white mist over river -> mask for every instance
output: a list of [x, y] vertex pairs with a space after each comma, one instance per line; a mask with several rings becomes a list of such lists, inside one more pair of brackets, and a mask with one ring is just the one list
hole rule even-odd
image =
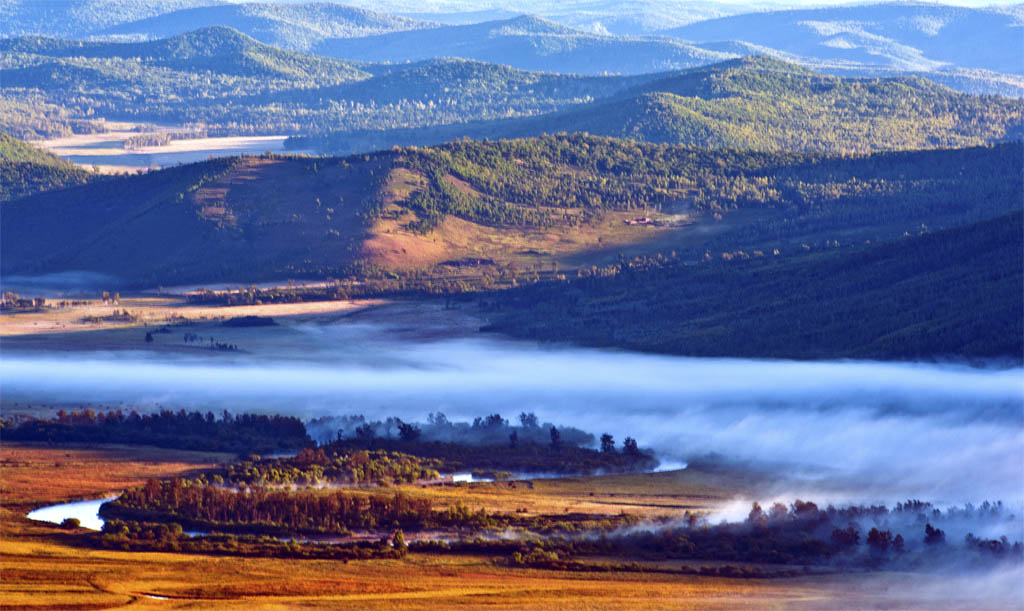
[[6, 412], [16, 403], [62, 402], [133, 406], [290, 413], [304, 418], [361, 413], [374, 420], [393, 416], [424, 422], [428, 413], [440, 411], [455, 421], [498, 413], [513, 421], [520, 412], [535, 412], [541, 420], [614, 435], [618, 443], [627, 435], [656, 450], [663, 460], [684, 462], [710, 455], [786, 477], [777, 482], [777, 492], [823, 500], [894, 501], [913, 497], [948, 504], [1000, 499], [1011, 503], [1024, 499], [1024, 370], [926, 364], [860, 362], [805, 362], [673, 357], [586, 349], [544, 347], [484, 335], [431, 340], [397, 332], [394, 326], [341, 321], [327, 324], [285, 322], [279, 327], [244, 330], [252, 337], [250, 353], [126, 351], [49, 353], [4, 350], [0, 374]]

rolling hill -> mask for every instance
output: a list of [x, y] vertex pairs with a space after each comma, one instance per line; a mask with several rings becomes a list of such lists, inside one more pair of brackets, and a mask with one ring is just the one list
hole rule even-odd
[[34, 194], [83, 184], [95, 177], [93, 175], [64, 160], [32, 146], [0, 131], [0, 203]]
[[466, 286], [500, 286], [557, 275], [557, 268], [576, 269], [615, 262], [620, 255], [670, 253], [688, 261], [752, 253], [789, 253], [836, 249], [983, 220], [1017, 210], [1021, 200], [1021, 144], [954, 150], [833, 156], [815, 154], [718, 152], [577, 135], [482, 143], [460, 142], [439, 147], [400, 149], [343, 158], [244, 157], [222, 159], [96, 182], [58, 193], [44, 193], [4, 204], [1, 271], [10, 276], [85, 270], [117, 277], [127, 286], [224, 281], [245, 282], [297, 277], [391, 278], [391, 289], [464, 290]]
[[[608, 95], [647, 81], [652, 77], [581, 77], [537, 74], [462, 60], [436, 60], [415, 64], [377, 66], [353, 63], [278, 49], [229, 28], [212, 27], [165, 39], [130, 43], [90, 42], [34, 37], [0, 40], [5, 61], [0, 71], [0, 123], [17, 136], [27, 137], [68, 131], [66, 117], [46, 130], [47, 117], [65, 114], [81, 121], [90, 117], [171, 124], [201, 123], [214, 135], [296, 133], [334, 129], [375, 129], [442, 124], [457, 121], [528, 115], [560, 109]], [[40, 108], [39, 116], [32, 117], [32, 107]], [[61, 114], [43, 109], [62, 108]]]
[[659, 75], [613, 96], [542, 116], [393, 131], [386, 133], [351, 132], [295, 139], [294, 146], [347, 152], [370, 146], [434, 144], [462, 137], [481, 138], [522, 137], [565, 131], [685, 145], [762, 150], [821, 151], [862, 151], [970, 146], [1020, 137], [1024, 116], [1024, 104], [1018, 100], [958, 93], [919, 77], [873, 78], [852, 79], [830, 76], [767, 57], [751, 57], [672, 74]]

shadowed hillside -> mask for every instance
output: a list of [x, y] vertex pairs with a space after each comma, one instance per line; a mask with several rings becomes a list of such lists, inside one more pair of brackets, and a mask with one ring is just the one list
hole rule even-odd
[[380, 277], [397, 279], [394, 289], [413, 288], [436, 276], [471, 286], [499, 286], [557, 276], [559, 271], [612, 263], [620, 256], [673, 252], [689, 261], [740, 250], [769, 252], [842, 247], [994, 217], [1020, 207], [1020, 144], [974, 149], [836, 157], [806, 154], [718, 152], [577, 135], [483, 143], [463, 142], [425, 149], [410, 148], [344, 158], [229, 157], [136, 176], [111, 179], [55, 194], [42, 194], [6, 204], [2, 232], [4, 274], [32, 274], [76, 270], [94, 271], [121, 278], [125, 285], [274, 280], [284, 277]]
[[536, 285], [494, 297], [491, 330], [526, 338], [689, 355], [788, 358], [924, 359], [950, 357], [1008, 358], [1017, 364], [1024, 360], [1024, 307], [1020, 298], [1024, 290], [1024, 247], [1021, 230], [1024, 218], [1019, 212], [963, 227], [905, 238], [890, 243], [780, 258], [735, 259], [692, 267], [676, 261], [632, 260], [606, 272], [559, 285]]

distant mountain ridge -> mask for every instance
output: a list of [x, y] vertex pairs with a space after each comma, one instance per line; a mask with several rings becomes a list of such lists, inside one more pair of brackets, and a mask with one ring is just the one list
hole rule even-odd
[[376, 129], [449, 123], [461, 120], [519, 116], [547, 112], [596, 99], [648, 80], [652, 77], [587, 77], [530, 73], [509, 67], [457, 59], [393, 65], [360, 64], [272, 47], [230, 28], [210, 27], [165, 39], [144, 42], [118, 43], [28, 37], [0, 40], [0, 48], [7, 60], [0, 74], [0, 126], [27, 139], [50, 133], [68, 133], [65, 124], [44, 128], [54, 113], [41, 111], [52, 105], [82, 121], [93, 115], [109, 119], [177, 124], [202, 122], [212, 135], [297, 133], [335, 129]]
[[850, 64], [886, 66], [907, 71], [932, 70], [948, 67], [989, 70], [1002, 73], [1024, 74], [1024, 25], [1018, 13], [1004, 10], [958, 7], [918, 2], [895, 2], [891, 3], [773, 11], [730, 16], [700, 22], [660, 32], [660, 34], [698, 43], [728, 40], [740, 40], [810, 60]]
[[292, 50], [310, 52], [326, 39], [360, 37], [406, 30], [436, 27], [433, 23], [325, 2], [296, 4], [262, 3], [233, 4], [197, 7], [167, 13], [110, 27], [96, 33], [100, 36], [164, 38], [196, 29], [197, 25], [231, 27], [268, 44]]
[[59, 8], [11, 0], [0, 6], [0, 35], [40, 34], [67, 37], [105, 37], [123, 40], [164, 38], [208, 26], [229, 26], [270, 45], [343, 59], [376, 62], [403, 62], [445, 57], [459, 57], [531, 70], [588, 74], [635, 74], [683, 69], [750, 54], [767, 54], [839, 75], [890, 76], [913, 73], [934, 74], [935, 79], [961, 91], [1024, 97], [1024, 43], [1021, 31], [1024, 18], [1019, 7], [973, 8], [904, 2], [736, 13], [739, 7], [649, 0], [588, 0], [559, 7], [539, 1], [520, 5], [521, 12], [540, 12], [545, 18], [492, 9], [438, 16], [439, 23], [430, 18], [431, 12], [415, 13], [415, 19], [379, 11], [413, 6], [405, 3], [363, 4], [361, 9], [328, 2], [223, 3], [217, 0], [166, 0], [141, 8], [129, 0], [73, 0]]
[[381, 145], [388, 141], [400, 144], [433, 144], [462, 137], [481, 138], [522, 137], [565, 131], [683, 145], [761, 150], [818, 151], [859, 151], [966, 146], [1020, 138], [1024, 121], [1024, 101], [959, 94], [920, 77], [900, 77], [885, 79], [851, 79], [824, 75], [800, 66], [763, 56], [734, 60], [677, 73], [659, 75], [607, 98], [540, 116], [402, 130], [381, 134], [358, 132], [294, 139], [293, 146], [347, 152], [358, 146]]

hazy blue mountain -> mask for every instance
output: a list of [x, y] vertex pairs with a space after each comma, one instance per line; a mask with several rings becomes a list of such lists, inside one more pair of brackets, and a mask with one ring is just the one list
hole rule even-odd
[[219, 4], [224, 4], [222, 0], [3, 0], [0, 3], [0, 37], [7, 37], [27, 35], [39, 35], [65, 37], [81, 37], [90, 35], [102, 29], [123, 23], [151, 17], [182, 9]]
[[908, 71], [933, 70], [945, 67], [980, 69], [1008, 73], [1024, 73], [1024, 25], [1019, 11], [979, 9], [910, 2], [754, 13], [718, 18], [664, 31], [662, 34], [687, 41], [702, 42], [739, 40], [809, 59], [837, 63], [886, 66]]
[[327, 40], [314, 48], [314, 52], [333, 57], [374, 62], [403, 62], [450, 56], [508, 65], [527, 70], [590, 74], [613, 73], [634, 74], [679, 69], [705, 64], [735, 56], [731, 53], [707, 49], [667, 39], [645, 38], [626, 38], [585, 33], [538, 17], [522, 16], [512, 19], [465, 25], [416, 30], [369, 37]]
[[520, 2], [476, 10], [449, 12], [399, 12], [410, 17], [453, 25], [463, 25], [510, 18], [522, 13], [534, 14], [567, 26], [592, 33], [622, 35], [647, 35], [657, 31], [681, 26], [701, 20], [745, 12], [748, 8], [743, 5], [680, 0], [583, 0], [572, 2]]
[[[225, 75], [255, 77], [279, 77], [309, 81], [318, 79], [338, 81], [369, 76], [346, 62], [284, 50], [260, 42], [233, 29], [224, 27], [209, 27], [164, 39], [134, 43], [94, 42], [36, 37], [24, 37], [0, 40], [0, 51], [15, 54], [35, 55], [39, 58], [72, 58], [73, 62], [62, 64], [36, 63], [31, 60], [24, 61], [24, 66], [3, 71], [4, 87], [18, 86], [27, 87], [44, 86], [48, 83], [79, 83], [94, 88], [100, 83], [91, 79], [90, 74], [117, 74], [118, 80], [129, 82], [145, 76], [111, 66], [106, 60], [116, 59], [191, 73], [210, 72]], [[59, 78], [45, 78], [44, 71], [60, 66]], [[106, 88], [117, 86], [112, 82], [104, 82]]]
[[308, 51], [322, 41], [337, 38], [357, 37], [436, 26], [427, 22], [330, 3], [319, 2], [295, 4], [255, 3], [200, 7], [171, 12], [105, 29], [96, 33], [105, 36], [118, 36], [148, 39], [167, 37], [194, 30], [199, 27], [224, 26], [236, 29], [265, 43], [293, 50]]

